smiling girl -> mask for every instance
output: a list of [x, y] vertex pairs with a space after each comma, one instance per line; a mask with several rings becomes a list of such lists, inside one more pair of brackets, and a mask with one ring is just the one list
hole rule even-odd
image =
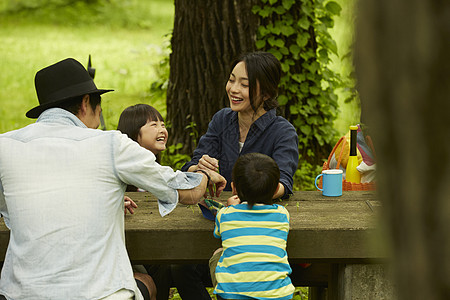
[[[166, 149], [166, 145], [168, 137], [168, 132], [165, 126], [163, 116], [153, 107], [146, 104], [138, 104], [126, 108], [120, 115], [119, 121], [117, 129], [142, 146], [150, 151], [157, 157], [157, 161], [159, 161], [159, 154]], [[142, 267], [145, 267], [146, 271], [152, 278], [156, 287], [158, 292], [156, 296], [156, 300], [164, 299], [168, 299], [169, 291], [171, 286], [170, 269], [169, 265], [149, 265], [141, 266], [133, 265], [133, 268], [142, 272]], [[127, 192], [143, 191], [133, 186], [127, 186]], [[137, 206], [129, 197], [127, 200], [136, 208]]]
[[131, 106], [125, 109], [120, 116], [117, 130], [128, 135], [128, 137], [140, 144], [143, 147], [149, 150], [156, 155], [165, 150], [168, 136], [168, 132], [165, 127], [164, 120], [160, 113], [152, 106], [145, 104], [136, 104], [138, 105]]

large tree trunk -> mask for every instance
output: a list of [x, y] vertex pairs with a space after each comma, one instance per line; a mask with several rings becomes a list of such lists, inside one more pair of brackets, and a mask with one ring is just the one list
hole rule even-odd
[[450, 299], [450, 128], [449, 124], [450, 100], [450, 2], [446, 0], [362, 0], [360, 4], [357, 29], [356, 63], [362, 107], [366, 121], [373, 130], [374, 143], [377, 150], [379, 193], [384, 203], [393, 254], [393, 261], [396, 272], [396, 282], [400, 299]]
[[195, 0], [189, 1], [175, 0], [175, 20], [172, 41], [172, 54], [170, 58], [170, 75], [167, 96], [167, 121], [171, 124], [169, 144], [183, 143], [182, 153], [191, 154], [196, 146], [197, 139], [206, 132], [209, 121], [213, 114], [229, 104], [225, 96], [225, 86], [229, 73], [229, 67], [232, 60], [241, 53], [254, 50], [256, 31], [258, 24], [258, 18], [250, 11], [256, 0], [241, 1], [231, 0]]

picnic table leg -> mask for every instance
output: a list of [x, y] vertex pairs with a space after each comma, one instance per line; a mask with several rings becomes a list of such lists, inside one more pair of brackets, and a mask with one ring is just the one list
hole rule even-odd
[[328, 300], [347, 300], [366, 299], [389, 300], [396, 299], [395, 291], [393, 286], [389, 269], [387, 265], [377, 264], [335, 264], [332, 268], [332, 274], [328, 291]]

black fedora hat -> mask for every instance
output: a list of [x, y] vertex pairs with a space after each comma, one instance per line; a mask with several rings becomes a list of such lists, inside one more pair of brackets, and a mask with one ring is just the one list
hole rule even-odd
[[48, 108], [55, 107], [64, 102], [75, 97], [87, 94], [101, 94], [112, 91], [111, 89], [106, 90], [98, 89], [87, 71], [80, 62], [72, 58], [68, 58], [63, 60], [38, 71], [35, 77], [35, 87], [38, 99], [40, 105], [28, 111], [25, 115], [29, 118], [38, 118], [41, 113]]

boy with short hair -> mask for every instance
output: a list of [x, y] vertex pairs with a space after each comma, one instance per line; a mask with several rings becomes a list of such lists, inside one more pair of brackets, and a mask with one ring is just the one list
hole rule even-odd
[[233, 194], [227, 201], [228, 206], [220, 210], [216, 216], [214, 236], [222, 239], [222, 247], [216, 251], [210, 261], [210, 265], [212, 280], [215, 287], [214, 293], [218, 295], [218, 299], [292, 299], [294, 288], [288, 275], [291, 271], [286, 250], [286, 246], [289, 228], [289, 214], [285, 207], [274, 203], [272, 199], [277, 190], [280, 174], [279, 168], [273, 159], [266, 155], [258, 153], [250, 153], [242, 156], [237, 160], [233, 168], [232, 175], [233, 182], [231, 183]]

